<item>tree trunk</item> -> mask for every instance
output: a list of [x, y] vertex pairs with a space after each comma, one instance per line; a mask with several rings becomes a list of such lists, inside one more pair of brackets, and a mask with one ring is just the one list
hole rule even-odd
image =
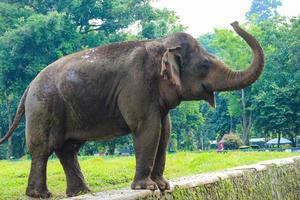
[[176, 134], [176, 135], [177, 149], [175, 150], [180, 150], [181, 149], [181, 145], [180, 140], [181, 142], [180, 135], [181, 134]]
[[[204, 148], [204, 144], [203, 141], [204, 143], [204, 138], [203, 133], [201, 133], [199, 138], [198, 141], [197, 149], [201, 149], [203, 152]], [[201, 145], [202, 146], [199, 145], [200, 143]]]
[[229, 133], [232, 133], [233, 132], [232, 128], [233, 130], [233, 120], [231, 115], [230, 118], [230, 129]]
[[187, 127], [186, 130], [186, 137], [185, 142], [186, 140], [185, 148], [187, 148], [187, 150], [192, 151], [194, 150], [193, 145], [193, 136], [192, 129], [189, 127]]
[[292, 147], [296, 147], [296, 133], [295, 133], [291, 135]]
[[247, 145], [249, 145], [249, 133], [252, 126], [252, 113], [251, 111], [247, 120], [246, 107], [245, 98], [244, 89], [242, 89], [241, 92], [241, 96], [242, 112], [242, 123], [243, 135], [242, 139], [244, 144]]
[[[7, 113], [7, 115], [9, 127], [10, 128], [12, 124], [11, 107], [11, 101], [10, 101], [6, 91], [4, 91], [5, 101]], [[13, 147], [12, 138], [14, 137], [10, 137], [8, 140], [8, 146], [7, 155], [7, 159], [11, 159], [13, 155]]]
[[281, 133], [278, 133], [278, 138], [277, 147], [280, 148], [280, 145]]

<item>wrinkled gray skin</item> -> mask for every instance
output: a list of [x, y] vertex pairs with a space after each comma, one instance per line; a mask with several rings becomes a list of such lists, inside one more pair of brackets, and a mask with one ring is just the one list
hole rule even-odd
[[85, 141], [110, 139], [131, 133], [133, 134], [136, 157], [136, 172], [132, 185], [132, 189], [147, 189], [154, 190], [158, 188], [162, 190], [169, 189], [169, 184], [163, 177], [167, 145], [170, 133], [169, 110], [177, 106], [181, 101], [196, 100], [206, 100], [214, 107], [213, 92], [239, 89], [247, 86], [254, 82], [262, 72], [264, 60], [262, 49], [255, 39], [239, 27], [237, 22], [231, 24], [237, 33], [248, 43], [254, 54], [252, 63], [244, 72], [233, 72], [221, 62], [201, 48], [193, 37], [184, 33], [178, 33], [156, 40], [129, 42], [97, 47], [66, 56], [51, 64], [38, 74], [36, 78], [32, 81], [21, 99], [13, 125], [0, 143], [4, 142], [12, 133], [17, 126], [24, 112], [26, 117], [26, 143], [30, 154], [32, 158], [31, 169], [26, 192], [27, 196], [46, 198], [50, 196], [46, 183], [46, 168], [48, 157], [55, 151], [65, 171], [67, 182], [67, 195], [72, 196], [89, 190], [82, 175], [77, 158], [78, 151]]

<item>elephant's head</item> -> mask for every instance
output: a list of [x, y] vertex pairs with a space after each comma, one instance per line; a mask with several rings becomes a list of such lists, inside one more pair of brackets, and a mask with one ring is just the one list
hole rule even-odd
[[251, 84], [256, 81], [262, 72], [264, 64], [264, 56], [262, 48], [254, 37], [239, 27], [238, 22], [235, 22], [231, 24], [236, 32], [246, 41], [251, 48], [253, 53], [253, 59], [251, 64], [245, 71], [233, 71], [230, 69], [222, 62], [199, 46], [196, 40], [190, 35], [183, 33], [178, 33], [163, 39], [164, 46], [168, 47], [163, 56], [161, 67], [161, 75], [164, 79], [168, 79], [172, 84], [177, 86], [182, 100], [198, 100], [203, 99], [209, 102], [214, 107], [214, 91], [227, 91], [241, 89]]

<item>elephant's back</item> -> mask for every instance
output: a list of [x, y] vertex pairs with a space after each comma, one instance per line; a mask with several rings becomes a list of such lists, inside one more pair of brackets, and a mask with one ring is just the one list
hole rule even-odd
[[118, 95], [124, 86], [130, 84], [137, 85], [144, 73], [141, 68], [143, 64], [143, 59], [136, 60], [137, 57], [142, 58], [145, 54], [143, 43], [135, 42], [128, 42], [89, 49], [66, 56], [54, 62], [41, 71], [31, 84], [34, 89], [31, 89], [34, 94], [50, 101], [53, 99], [63, 102], [68, 116], [76, 121], [101, 121], [99, 118], [115, 117], [113, 115], [119, 115], [118, 111], [117, 102]]

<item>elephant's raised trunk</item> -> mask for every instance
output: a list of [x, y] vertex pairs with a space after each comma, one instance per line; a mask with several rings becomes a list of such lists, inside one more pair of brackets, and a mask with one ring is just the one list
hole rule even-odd
[[237, 34], [241, 36], [248, 44], [251, 48], [253, 53], [253, 59], [251, 64], [246, 70], [242, 71], [233, 71], [226, 67], [220, 66], [221, 71], [220, 75], [212, 85], [212, 89], [215, 91], [224, 91], [241, 89], [251, 84], [257, 80], [263, 70], [264, 62], [264, 54], [262, 49], [260, 45], [255, 38], [244, 30], [239, 26], [238, 22], [234, 22], [231, 24]]

